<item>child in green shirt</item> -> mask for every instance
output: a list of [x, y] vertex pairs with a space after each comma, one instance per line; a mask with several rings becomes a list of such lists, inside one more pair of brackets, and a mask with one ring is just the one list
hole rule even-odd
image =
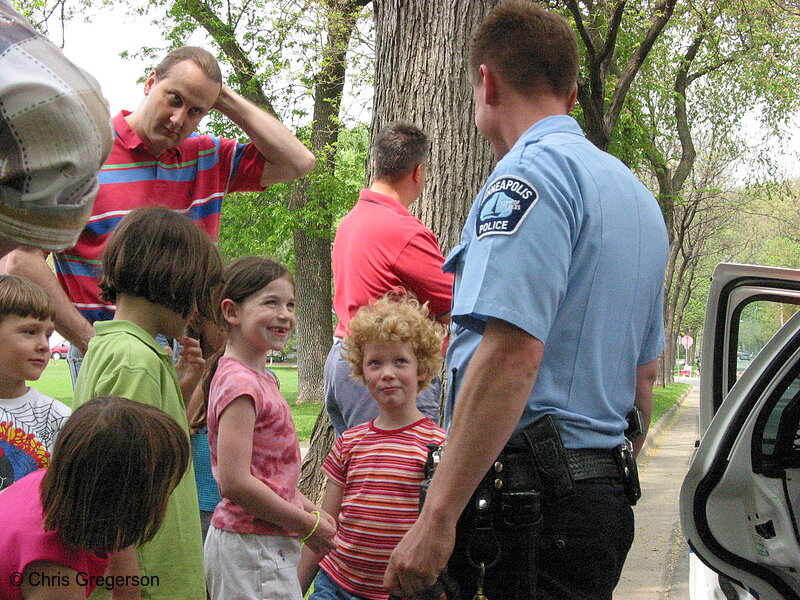
[[[123, 219], [103, 254], [103, 276], [100, 286], [102, 299], [117, 305], [114, 320], [94, 323], [95, 335], [90, 342], [76, 385], [74, 401], [75, 408], [97, 396], [119, 396], [157, 407], [173, 417], [189, 436], [184, 402], [171, 354], [155, 341], [157, 335], [181, 339], [188, 321], [196, 311], [210, 319], [212, 314], [212, 298], [221, 275], [221, 259], [210, 238], [185, 217], [166, 208], [153, 206], [135, 209]], [[131, 552], [126, 563], [131, 565], [131, 575], [140, 575], [157, 584], [139, 589], [143, 598], [170, 600], [202, 600], [206, 596], [203, 572], [203, 557], [198, 503], [192, 464], [169, 498], [167, 511], [161, 530], [153, 540]], [[103, 590], [96, 590], [91, 598], [102, 597]]]

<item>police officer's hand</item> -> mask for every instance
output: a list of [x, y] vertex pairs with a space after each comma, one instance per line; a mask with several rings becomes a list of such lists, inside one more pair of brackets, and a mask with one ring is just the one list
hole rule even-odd
[[434, 585], [439, 575], [446, 565], [454, 546], [455, 538], [455, 524], [445, 523], [440, 520], [429, 518], [423, 509], [423, 514], [401, 540], [391, 555], [384, 577], [384, 586], [392, 595], [400, 597], [410, 597]]

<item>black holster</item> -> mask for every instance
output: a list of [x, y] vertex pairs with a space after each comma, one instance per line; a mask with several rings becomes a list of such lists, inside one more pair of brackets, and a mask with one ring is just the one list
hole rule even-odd
[[[541, 524], [541, 502], [543, 497], [562, 497], [574, 492], [574, 484], [564, 448], [552, 418], [546, 415], [521, 431], [522, 447], [506, 446], [479, 484], [458, 521], [454, 551], [448, 564], [446, 576], [456, 581], [464, 599], [472, 598], [478, 588], [483, 570], [483, 586], [487, 596], [493, 600], [498, 597], [528, 599], [536, 588], [536, 546]], [[420, 498], [422, 504], [430, 479], [441, 455], [441, 448], [431, 448]], [[449, 595], [447, 600], [458, 600]]]

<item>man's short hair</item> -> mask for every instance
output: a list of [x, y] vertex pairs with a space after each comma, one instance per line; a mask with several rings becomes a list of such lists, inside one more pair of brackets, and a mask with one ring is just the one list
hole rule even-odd
[[425, 133], [415, 126], [404, 122], [395, 121], [388, 124], [382, 128], [376, 137], [373, 144], [373, 159], [375, 163], [375, 179], [382, 179], [394, 182], [405, 176], [418, 165], [426, 163], [430, 147], [430, 143]]
[[11, 315], [23, 318], [30, 317], [43, 321], [54, 318], [54, 309], [50, 298], [46, 291], [37, 284], [23, 278], [12, 275], [0, 275], [0, 321]]
[[103, 275], [99, 286], [101, 299], [114, 304], [120, 293], [142, 298], [163, 306], [187, 319], [195, 309], [205, 318], [212, 319], [215, 313], [216, 295], [222, 272], [222, 262], [219, 254], [208, 235], [202, 231], [188, 218], [165, 207], [149, 206], [132, 210], [120, 223], [105, 249], [103, 256]]
[[191, 46], [183, 46], [169, 52], [154, 69], [157, 80], [162, 80], [167, 76], [169, 71], [174, 65], [187, 60], [194, 62], [206, 75], [210, 80], [222, 84], [222, 74], [217, 60], [211, 53], [199, 47]]
[[544, 87], [561, 96], [570, 96], [577, 79], [579, 64], [579, 52], [575, 33], [565, 19], [556, 13], [546, 10], [529, 0], [505, 0], [494, 7], [484, 19], [472, 39], [469, 56], [470, 72], [473, 78], [477, 77], [480, 65], [485, 64], [494, 70], [506, 83], [519, 92], [536, 93]]

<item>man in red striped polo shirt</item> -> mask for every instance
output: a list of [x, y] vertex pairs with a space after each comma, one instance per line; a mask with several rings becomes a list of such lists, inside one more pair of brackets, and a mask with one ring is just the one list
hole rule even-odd
[[[8, 271], [38, 282], [49, 292], [56, 306], [56, 328], [81, 353], [85, 352], [89, 340], [94, 334], [92, 322], [112, 319], [115, 307], [100, 300], [98, 289], [100, 262], [105, 245], [119, 222], [128, 212], [140, 206], [155, 204], [163, 205], [185, 214], [214, 239], [218, 237], [222, 199], [230, 191], [260, 191], [269, 185], [302, 177], [314, 167], [314, 156], [293, 134], [276, 119], [223, 84], [220, 68], [215, 58], [203, 49], [187, 46], [171, 51], [149, 75], [144, 85], [144, 96], [135, 112], [121, 111], [112, 121], [116, 136], [111, 154], [99, 173], [100, 187], [90, 219], [74, 247], [54, 255], [56, 275], [46, 263], [46, 252], [33, 248], [22, 248], [9, 255]], [[240, 127], [251, 141], [244, 144], [217, 136], [196, 134], [195, 130], [202, 118], [214, 108]]]

